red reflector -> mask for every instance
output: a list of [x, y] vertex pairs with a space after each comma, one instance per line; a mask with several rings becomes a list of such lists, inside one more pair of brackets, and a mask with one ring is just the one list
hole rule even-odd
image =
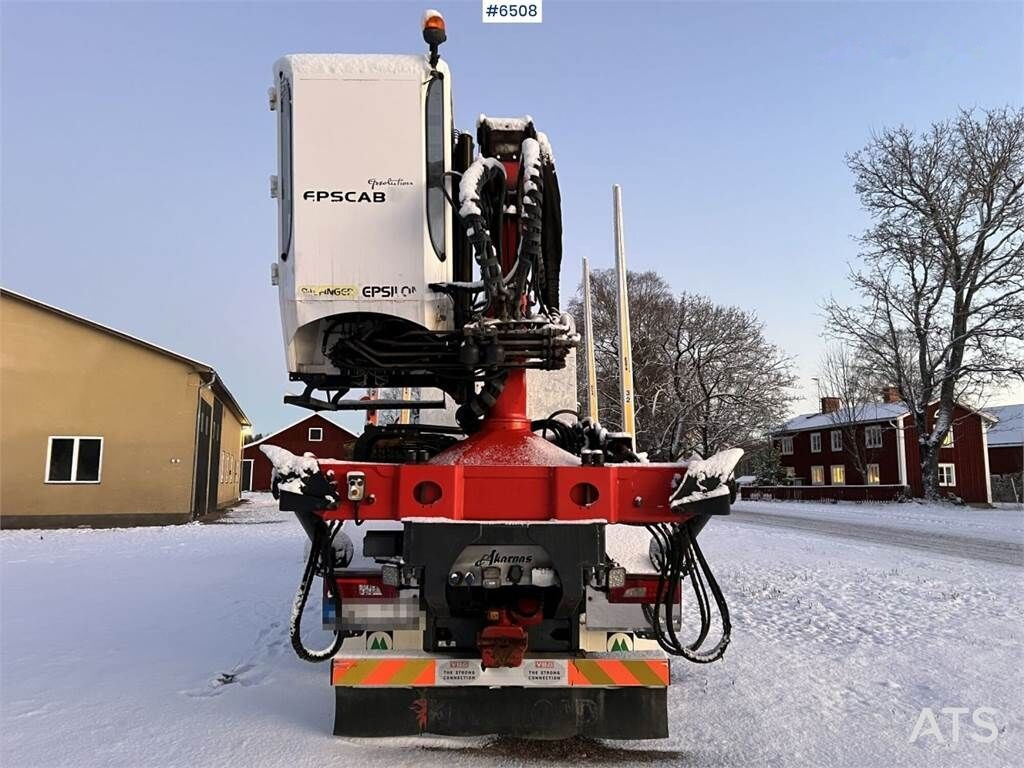
[[[608, 600], [612, 603], [627, 603], [650, 604], [658, 601], [658, 593], [659, 577], [655, 575], [627, 575], [623, 587], [609, 588], [608, 593]], [[674, 592], [674, 599], [678, 602], [679, 594], [679, 586], [677, 581]]]
[[348, 571], [340, 576], [336, 576], [336, 583], [342, 599], [393, 599], [398, 597], [398, 591], [396, 587], [384, 584], [381, 571]]

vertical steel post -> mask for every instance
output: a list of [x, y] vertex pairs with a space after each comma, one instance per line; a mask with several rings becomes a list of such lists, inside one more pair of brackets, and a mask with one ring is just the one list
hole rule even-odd
[[593, 325], [589, 261], [585, 256], [582, 261], [583, 277], [585, 360], [587, 403], [587, 413], [591, 420], [595, 422], [599, 420], [599, 406], [596, 376], [595, 344], [593, 334]]
[[623, 228], [623, 220], [621, 194], [621, 187], [616, 184], [613, 188], [613, 202], [617, 287], [620, 393], [620, 401], [622, 416], [622, 430], [633, 437], [634, 449], [636, 434], [634, 388], [630, 328], [626, 261]]

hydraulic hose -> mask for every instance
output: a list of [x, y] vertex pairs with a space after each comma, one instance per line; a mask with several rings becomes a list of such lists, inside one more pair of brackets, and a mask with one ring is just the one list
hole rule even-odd
[[336, 623], [340, 624], [342, 613], [341, 595], [331, 580], [335, 569], [334, 538], [342, 526], [339, 522], [332, 530], [322, 518], [317, 516], [311, 537], [310, 553], [307, 559], [300, 584], [294, 601], [290, 624], [290, 638], [293, 649], [299, 658], [305, 661], [316, 663], [329, 660], [339, 651], [344, 641], [351, 633], [335, 630], [335, 636], [330, 646], [322, 650], [311, 650], [304, 645], [301, 636], [301, 625], [302, 617], [310, 592], [313, 581], [319, 567], [325, 582], [326, 591], [334, 603]]
[[[663, 650], [670, 654], [680, 656], [694, 663], [709, 663], [720, 659], [724, 654], [731, 638], [731, 622], [725, 598], [688, 524], [673, 524], [669, 526], [653, 526], [649, 528], [661, 554], [653, 560], [659, 573], [658, 596], [652, 611], [648, 612], [655, 638]], [[687, 575], [698, 607], [700, 627], [696, 640], [685, 645], [676, 634], [674, 614], [677, 590]], [[716, 645], [707, 651], [700, 651], [710, 631], [712, 620], [710, 598], [714, 599], [721, 620], [721, 635]]]

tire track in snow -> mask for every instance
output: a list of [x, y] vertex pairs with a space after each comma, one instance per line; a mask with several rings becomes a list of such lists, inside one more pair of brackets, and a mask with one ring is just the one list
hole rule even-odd
[[1024, 547], [1019, 542], [1008, 540], [997, 540], [887, 526], [866, 525], [837, 520], [826, 520], [758, 512], [749, 512], [733, 510], [726, 519], [739, 523], [746, 523], [775, 528], [783, 528], [853, 540], [912, 549], [938, 554], [1007, 565], [1024, 566]]

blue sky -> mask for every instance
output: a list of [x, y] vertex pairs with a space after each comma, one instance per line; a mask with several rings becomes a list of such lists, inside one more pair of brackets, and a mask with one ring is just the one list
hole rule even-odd
[[[864, 225], [843, 158], [883, 126], [901, 123], [920, 128], [965, 106], [1019, 105], [1024, 89], [1024, 17], [1020, 3], [734, 3], [546, 2], [541, 25], [482, 25], [479, 2], [431, 2], [447, 16], [449, 39], [441, 51], [452, 66], [458, 124], [471, 129], [478, 113], [531, 116], [552, 139], [563, 192], [567, 286], [576, 285], [582, 255], [596, 267], [612, 265], [611, 184], [623, 184], [627, 250], [631, 269], [657, 269], [675, 286], [757, 311], [773, 341], [796, 357], [809, 406], [821, 340], [820, 301], [829, 293], [845, 294], [845, 264], [857, 254], [852, 238]], [[275, 210], [266, 179], [274, 170], [274, 124], [265, 97], [274, 59], [286, 52], [420, 52], [419, 19], [425, 3], [3, 3], [0, 9], [2, 60], [2, 284], [214, 364], [261, 432], [272, 431], [302, 415], [279, 401], [287, 388], [275, 290], [269, 286], [269, 265], [275, 258]]]

